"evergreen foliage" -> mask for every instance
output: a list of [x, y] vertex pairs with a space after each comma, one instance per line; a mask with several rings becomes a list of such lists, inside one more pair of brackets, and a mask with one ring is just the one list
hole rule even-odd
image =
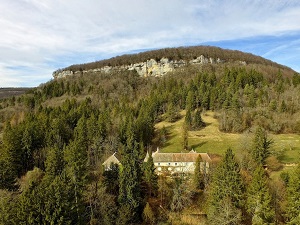
[[119, 194], [119, 183], [118, 179], [120, 171], [119, 165], [117, 164], [112, 163], [112, 165], [110, 165], [110, 170], [105, 170], [103, 173], [103, 179], [104, 177], [103, 183], [108, 193], [113, 195], [118, 196]]
[[120, 185], [118, 201], [121, 207], [119, 213], [119, 224], [127, 224], [139, 222], [141, 219], [143, 206], [141, 188], [141, 177], [142, 175], [141, 170], [141, 166], [139, 160], [139, 146], [134, 137], [133, 128], [130, 123], [127, 129], [126, 134], [127, 141], [123, 148], [122, 152], [122, 156], [119, 180], [119, 185]]
[[[23, 95], [0, 100], [0, 224], [120, 224], [143, 223], [142, 218], [151, 223], [157, 223], [161, 220], [167, 220], [166, 216], [171, 208], [176, 212], [182, 212], [186, 205], [184, 200], [190, 200], [192, 187], [189, 179], [174, 183], [173, 178], [160, 176], [158, 183], [150, 157], [142, 172], [141, 165], [147, 149], [154, 147], [156, 137], [156, 123], [165, 119], [174, 122], [180, 118], [180, 112], [185, 109], [186, 113], [185, 124], [189, 127], [182, 132], [183, 149], [188, 149], [188, 131], [201, 129], [204, 125], [200, 112], [207, 110], [214, 110], [220, 125], [219, 130], [226, 132], [240, 133], [257, 126], [250, 153], [252, 159], [248, 161], [252, 168], [243, 172], [247, 188], [247, 201], [244, 201], [244, 188], [239, 167], [232, 151], [228, 150], [223, 160], [217, 168], [210, 164], [209, 175], [213, 177], [211, 183], [199, 173], [197, 161], [193, 187], [204, 189], [200, 196], [193, 196], [192, 201], [201, 197], [201, 205], [208, 205], [207, 210], [210, 224], [221, 224], [225, 221], [232, 224], [245, 223], [246, 208], [253, 219], [253, 223], [269, 223], [274, 216], [266, 183], [259, 182], [259, 177], [266, 179], [265, 175], [254, 173], [252, 181], [248, 183], [251, 171], [255, 164], [265, 165], [272, 142], [267, 136], [267, 132], [280, 133], [300, 133], [299, 112], [300, 108], [299, 87], [299, 73], [291, 74], [287, 68], [272, 68], [273, 63], [237, 52], [226, 51], [216, 48], [214, 55], [226, 60], [244, 60], [255, 63], [265, 62], [264, 66], [222, 64], [196, 65], [183, 67], [161, 78], [148, 77], [144, 78], [131, 71], [113, 71], [110, 75], [100, 72], [56, 79], [31, 90]], [[156, 53], [157, 60], [163, 57], [192, 59], [202, 54], [206, 57], [210, 54], [211, 47], [198, 48], [168, 49], [121, 58], [117, 57], [94, 65], [131, 63], [149, 59]], [[285, 176], [287, 191], [282, 187], [281, 201], [287, 195], [286, 219], [289, 224], [299, 224], [299, 210], [298, 203], [299, 181], [298, 171]], [[115, 151], [121, 154], [122, 167], [112, 166], [112, 170], [102, 172], [102, 162]], [[168, 139], [171, 135], [166, 128], [161, 128], [159, 138], [160, 145], [168, 144]], [[283, 223], [283, 216], [280, 210], [276, 212], [276, 219]], [[260, 198], [264, 202], [255, 208], [254, 199]], [[80, 70], [90, 69], [93, 65], [83, 65]], [[271, 200], [276, 205], [279, 199]], [[147, 188], [144, 194], [145, 183]]]
[[269, 139], [266, 132], [262, 127], [258, 127], [255, 131], [255, 135], [253, 140], [252, 155], [252, 156], [256, 163], [257, 163], [261, 165], [265, 165], [267, 157], [270, 155], [270, 147], [273, 142], [273, 141]]
[[170, 207], [172, 211], [182, 211], [185, 207], [190, 205], [191, 203], [191, 198], [192, 194], [189, 188], [187, 188], [188, 186], [188, 184], [186, 180], [185, 181], [183, 177], [179, 177], [175, 179], [175, 185], [173, 189], [173, 195]]
[[156, 173], [153, 160], [152, 154], [151, 152], [147, 155], [149, 155], [148, 161], [144, 163], [143, 167], [144, 171], [143, 175], [143, 179], [145, 182], [146, 183], [148, 196], [157, 196], [158, 186], [158, 176]]
[[182, 147], [184, 150], [188, 150], [188, 135], [189, 137], [188, 127], [185, 125], [183, 125], [182, 130]]
[[147, 202], [143, 212], [143, 216], [144, 220], [147, 224], [155, 224], [156, 219], [152, 209], [149, 203]]
[[273, 208], [271, 196], [267, 183], [268, 179], [263, 168], [259, 165], [254, 172], [253, 177], [251, 183], [248, 188], [247, 193], [247, 210], [250, 214], [252, 219], [252, 224], [258, 225], [261, 224], [274, 224], [274, 220], [275, 212]]
[[[201, 163], [202, 159], [200, 155], [197, 158], [197, 159], [195, 163], [194, 176], [193, 182], [194, 182], [195, 189], [204, 189], [205, 184], [204, 183], [204, 175], [205, 171], [202, 171], [201, 168]], [[204, 167], [203, 170], [205, 169]]]
[[184, 123], [185, 121], [185, 126], [190, 130], [191, 129], [193, 124], [192, 119], [192, 117], [191, 110], [189, 109], [186, 111], [185, 119]]
[[203, 120], [202, 121], [201, 113], [200, 109], [197, 109], [195, 112], [194, 117], [193, 128], [194, 130], [198, 130], [206, 126], [205, 125], [205, 124]]
[[179, 113], [179, 109], [171, 102], [168, 106], [166, 114], [166, 118], [168, 122], [174, 122], [180, 117]]
[[226, 152], [224, 158], [214, 173], [213, 179], [211, 184], [210, 197], [208, 212], [208, 219], [212, 224], [216, 224], [218, 220], [217, 218], [220, 213], [219, 209], [222, 209], [221, 203], [224, 201], [228, 201], [231, 203], [228, 205], [233, 207], [231, 210], [235, 211], [243, 209], [245, 201], [244, 200], [244, 186], [243, 184], [239, 165], [236, 160], [233, 151], [229, 148]]
[[296, 169], [291, 174], [288, 182], [287, 193], [287, 205], [286, 214], [288, 221], [287, 225], [288, 224], [293, 225], [299, 224], [300, 220], [300, 165], [298, 165]]
[[87, 182], [87, 174], [88, 170], [87, 163], [87, 151], [88, 147], [86, 125], [86, 119], [84, 114], [79, 120], [75, 129], [75, 139], [69, 144], [65, 150], [66, 172], [67, 176], [70, 180], [70, 181], [74, 188], [75, 206], [77, 214], [78, 221], [81, 221], [81, 215], [84, 209], [82, 204], [83, 198], [83, 191], [85, 186]]

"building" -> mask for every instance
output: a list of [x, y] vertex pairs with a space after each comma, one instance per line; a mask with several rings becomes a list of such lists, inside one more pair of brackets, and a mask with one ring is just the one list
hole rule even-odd
[[[200, 168], [202, 172], [208, 172], [209, 166], [212, 160], [211, 159], [207, 153], [198, 153], [193, 150], [188, 153], [163, 153], [158, 150], [160, 149], [157, 149], [157, 151], [152, 153], [152, 154], [154, 165], [158, 174], [165, 173], [194, 173], [195, 167], [195, 163], [199, 155], [201, 158], [200, 164]], [[148, 160], [149, 156], [148, 152], [145, 158], [144, 161], [145, 162]]]
[[115, 153], [105, 160], [103, 164], [101, 165], [103, 165], [105, 170], [109, 170], [111, 169], [111, 165], [114, 164], [121, 165], [121, 164], [118, 158], [119, 158], [116, 152]]
[[[154, 165], [156, 169], [157, 174], [168, 173], [172, 174], [179, 173], [194, 173], [195, 163], [199, 155], [201, 157], [200, 168], [202, 172], [208, 172], [209, 166], [212, 161], [210, 157], [207, 153], [198, 153], [193, 150], [188, 153], [163, 153], [158, 149], [154, 152], [152, 154]], [[120, 162], [116, 153], [112, 154], [103, 164], [105, 170], [109, 170], [111, 163], [114, 163], [120, 165]], [[148, 160], [149, 156], [148, 152], [143, 162], [145, 162]]]

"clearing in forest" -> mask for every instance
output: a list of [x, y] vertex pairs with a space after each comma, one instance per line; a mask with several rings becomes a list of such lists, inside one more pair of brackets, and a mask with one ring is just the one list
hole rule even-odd
[[[186, 152], [192, 149], [198, 152], [204, 152], [223, 155], [227, 148], [231, 147], [235, 151], [243, 151], [243, 149], [248, 148], [251, 144], [251, 132], [246, 132], [242, 134], [226, 133], [219, 131], [219, 124], [215, 112], [208, 111], [202, 114], [202, 118], [206, 125], [203, 129], [195, 131], [188, 131], [188, 142], [189, 150], [183, 150], [183, 133], [182, 129], [184, 121], [185, 111], [181, 111], [181, 119], [173, 123], [164, 121], [157, 123], [155, 127], [157, 131], [165, 127], [167, 131], [167, 137], [165, 143], [161, 146], [157, 146], [164, 152]], [[296, 134], [278, 134], [280, 135], [270, 134], [269, 138], [273, 140], [272, 150], [276, 151], [277, 153], [281, 155], [279, 158], [282, 163], [296, 163], [300, 155], [300, 135]]]

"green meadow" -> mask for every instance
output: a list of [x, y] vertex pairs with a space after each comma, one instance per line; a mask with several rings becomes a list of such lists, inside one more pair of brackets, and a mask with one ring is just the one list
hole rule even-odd
[[[215, 117], [215, 113], [210, 110], [201, 115], [203, 120], [206, 124], [206, 127], [197, 131], [189, 131], [188, 140], [189, 149], [186, 150], [182, 148], [183, 137], [183, 133], [182, 129], [184, 121], [185, 112], [181, 111], [181, 119], [173, 123], [171, 123], [164, 121], [156, 124], [156, 129], [159, 130], [165, 127], [167, 131], [167, 137], [165, 143], [159, 148], [164, 152], [186, 152], [192, 149], [198, 152], [205, 152], [215, 154], [223, 155], [229, 147], [236, 151], [243, 151], [251, 146], [252, 132], [247, 132], [240, 134], [219, 132], [219, 122]], [[269, 138], [273, 140], [272, 149], [277, 155], [282, 164], [296, 163], [300, 155], [300, 135], [296, 134], [269, 134]]]

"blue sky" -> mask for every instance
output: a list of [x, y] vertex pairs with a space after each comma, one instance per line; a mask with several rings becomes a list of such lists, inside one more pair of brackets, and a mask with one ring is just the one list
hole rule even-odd
[[109, 58], [117, 55], [167, 47], [172, 47], [202, 45], [210, 45], [253, 53], [289, 67], [300, 73], [300, 0], [246, 0], [242, 1], [234, 0], [123, 0], [16, 0], [0, 0], [0, 87], [33, 87], [52, 79], [52, 72], [57, 69], [66, 67], [72, 64], [89, 62]]

